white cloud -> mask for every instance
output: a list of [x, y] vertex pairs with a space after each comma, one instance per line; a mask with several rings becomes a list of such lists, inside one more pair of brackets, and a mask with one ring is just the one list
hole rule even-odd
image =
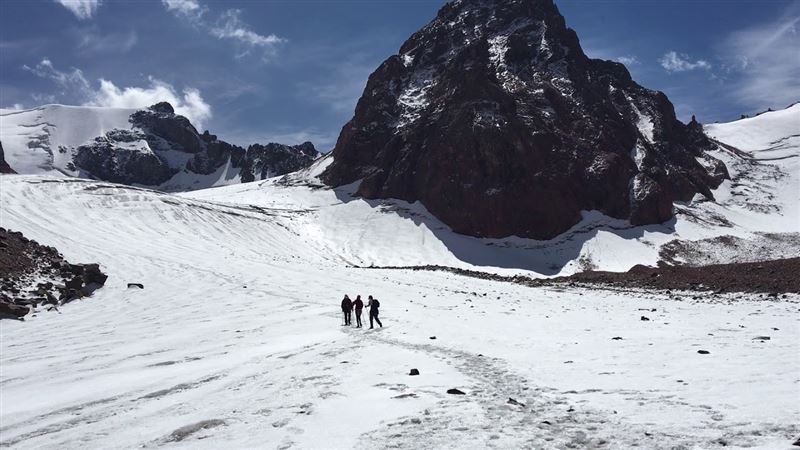
[[151, 77], [147, 87], [117, 87], [113, 82], [100, 78], [100, 88], [93, 92], [91, 98], [83, 105], [125, 108], [143, 108], [164, 101], [169, 102], [174, 108], [176, 113], [187, 117], [197, 129], [202, 130], [204, 123], [212, 116], [210, 104], [206, 103], [197, 89], [187, 88], [182, 91], [182, 95], [176, 91], [172, 85]]
[[[49, 59], [45, 58], [33, 68], [24, 65], [24, 69], [40, 77], [54, 81], [62, 89], [61, 96], [70, 95], [83, 105], [126, 108], [143, 108], [164, 101], [169, 102], [174, 108], [177, 114], [185, 115], [198, 129], [202, 130], [204, 124], [212, 115], [211, 107], [203, 98], [199, 90], [188, 87], [179, 92], [170, 84], [152, 77], [148, 78], [148, 87], [126, 87], [120, 88], [111, 81], [104, 79], [99, 79], [99, 88], [95, 88], [88, 82], [80, 69], [74, 68], [68, 71], [62, 71], [55, 68]], [[51, 100], [46, 103], [55, 103], [55, 96], [42, 97], [39, 100]]]
[[639, 59], [635, 56], [629, 55], [627, 56], [619, 56], [615, 58], [614, 57], [614, 61], [621, 63], [627, 66], [639, 65]]
[[107, 34], [100, 33], [96, 28], [91, 27], [84, 29], [78, 29], [73, 31], [77, 42], [77, 46], [80, 51], [84, 53], [98, 54], [105, 53], [125, 53], [132, 49], [138, 42], [138, 34], [133, 30], [126, 32], [114, 32]]
[[197, 0], [162, 0], [162, 4], [166, 7], [166, 9], [176, 15], [192, 21], [199, 21], [208, 10], [205, 6], [201, 5]]
[[725, 39], [720, 47], [721, 57], [725, 63], [727, 92], [738, 103], [751, 109], [780, 108], [800, 99], [800, 29], [800, 3], [793, 3], [778, 19], [733, 32]]
[[287, 40], [274, 34], [263, 35], [253, 30], [241, 19], [242, 11], [238, 9], [230, 9], [223, 11], [215, 21], [210, 21], [205, 18], [208, 8], [196, 0], [161, 0], [167, 10], [176, 16], [188, 21], [193, 25], [206, 31], [212, 36], [222, 40], [230, 40], [236, 43], [239, 49], [235, 57], [240, 58], [257, 51], [261, 54], [263, 60], [268, 60], [275, 56], [279, 46]]
[[38, 105], [51, 104], [56, 103], [56, 96], [51, 94], [33, 93], [32, 92], [31, 97], [35, 102]]
[[62, 5], [74, 14], [79, 20], [89, 19], [93, 16], [101, 4], [103, 0], [53, 0]]
[[216, 26], [211, 29], [212, 35], [221, 39], [232, 39], [242, 44], [249, 49], [257, 47], [263, 48], [270, 55], [274, 54], [276, 45], [285, 42], [285, 39], [279, 37], [273, 34], [267, 35], [262, 35], [255, 32], [248, 28], [240, 19], [241, 10], [235, 9], [229, 9], [222, 14]]
[[674, 51], [669, 51], [663, 55], [659, 62], [663, 68], [670, 72], [682, 72], [696, 70], [696, 69], [709, 70], [711, 67], [710, 63], [704, 60], [697, 60], [693, 62], [687, 54], [679, 54]]
[[63, 71], [56, 69], [48, 58], [44, 58], [32, 68], [24, 64], [23, 69], [28, 71], [41, 78], [52, 80], [62, 89], [62, 94], [69, 92], [78, 92], [84, 95], [91, 91], [89, 84], [80, 69], [74, 68], [68, 71]]

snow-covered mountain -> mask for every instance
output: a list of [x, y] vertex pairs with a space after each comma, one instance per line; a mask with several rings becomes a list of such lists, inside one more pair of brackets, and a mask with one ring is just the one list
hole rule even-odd
[[[19, 231], [42, 244], [56, 246], [69, 261], [97, 261], [110, 278], [91, 298], [65, 304], [58, 312], [41, 310], [23, 322], [3, 321], [0, 357], [3, 372], [0, 441], [10, 448], [221, 448], [485, 448], [711, 448], [786, 449], [800, 433], [796, 374], [800, 372], [796, 294], [770, 300], [747, 295], [704, 292], [628, 292], [569, 287], [535, 288], [438, 272], [355, 267], [438, 264], [511, 274], [568, 273], [589, 264], [599, 269], [624, 270], [637, 263], [656, 264], [661, 247], [677, 239], [693, 252], [677, 252], [688, 262], [702, 253], [730, 261], [752, 257], [765, 232], [775, 237], [770, 256], [798, 256], [798, 246], [784, 240], [797, 233], [800, 184], [800, 105], [754, 118], [706, 127], [709, 134], [726, 145], [713, 153], [731, 167], [731, 178], [715, 190], [715, 203], [698, 197], [678, 204], [676, 218], [667, 225], [637, 226], [596, 213], [586, 213], [581, 223], [553, 240], [478, 239], [453, 232], [418, 203], [355, 197], [356, 184], [324, 190], [317, 178], [332, 161], [330, 156], [286, 177], [177, 194], [108, 183], [34, 175], [0, 175], [0, 227]], [[385, 328], [371, 330], [342, 327], [338, 303], [344, 293], [377, 296]], [[732, 236], [738, 246], [708, 245], [719, 236]], [[126, 289], [127, 283], [141, 283], [145, 289]], [[454, 387], [466, 395], [447, 394]]]
[[673, 217], [673, 202], [691, 200], [697, 193], [713, 200], [712, 190], [729, 176], [724, 165], [707, 151], [714, 147], [695, 120], [685, 125], [676, 119], [673, 106], [664, 94], [638, 85], [621, 63], [588, 58], [552, 0], [456, 0], [443, 6], [434, 20], [413, 35], [371, 75], [351, 121], [343, 129], [333, 152], [335, 159], [321, 179], [335, 187], [359, 181], [358, 194], [371, 199], [394, 198], [420, 202], [441, 221], [460, 233], [488, 237], [516, 236], [541, 239], [553, 238], [582, 221], [582, 211], [595, 210], [637, 225], [663, 223]]
[[308, 166], [319, 154], [311, 143], [291, 146], [281, 144], [253, 145], [247, 150], [220, 140], [207, 131], [200, 134], [185, 117], [176, 114], [169, 103], [160, 103], [142, 110], [130, 109], [50, 105], [23, 111], [3, 110], [0, 114], [0, 142], [4, 144], [6, 162], [15, 172], [23, 174], [61, 174], [174, 191], [191, 190], [255, 180], [287, 173]]

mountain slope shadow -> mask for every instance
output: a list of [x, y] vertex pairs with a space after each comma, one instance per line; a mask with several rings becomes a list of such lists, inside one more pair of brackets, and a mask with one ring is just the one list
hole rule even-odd
[[[547, 276], [557, 275], [570, 263], [577, 264], [585, 244], [596, 237], [600, 232], [607, 232], [625, 240], [635, 240], [641, 238], [647, 233], [671, 234], [675, 232], [675, 217], [661, 224], [638, 226], [632, 226], [628, 221], [611, 218], [595, 211], [583, 212], [584, 219], [567, 231], [549, 240], [537, 240], [521, 238], [514, 236], [503, 238], [478, 238], [456, 233], [426, 210], [419, 202], [413, 204], [397, 199], [373, 200], [365, 199], [354, 194], [358, 182], [332, 189], [338, 200], [345, 204], [354, 201], [365, 202], [373, 209], [381, 213], [394, 214], [411, 221], [418, 227], [425, 227], [455, 258], [469, 265], [531, 271]], [[591, 268], [591, 260], [584, 260], [584, 268]]]

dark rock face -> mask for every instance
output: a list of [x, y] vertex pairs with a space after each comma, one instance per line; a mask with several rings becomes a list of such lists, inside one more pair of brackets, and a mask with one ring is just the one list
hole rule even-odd
[[12, 174], [16, 173], [9, 165], [6, 161], [4, 156], [4, 152], [1, 141], [0, 143], [0, 174]]
[[292, 146], [274, 143], [270, 143], [266, 145], [255, 144], [248, 147], [245, 162], [241, 172], [241, 182], [248, 182], [278, 176], [308, 167], [320, 155], [311, 142], [305, 142], [301, 144]]
[[581, 210], [595, 210], [639, 224], [659, 223], [671, 219], [674, 200], [690, 200], [697, 192], [713, 199], [711, 192], [728, 175], [724, 165], [703, 152], [713, 147], [696, 122], [686, 125], [677, 120], [672, 105], [663, 93], [645, 89], [634, 82], [623, 64], [587, 58], [574, 31], [568, 28], [552, 0], [457, 0], [444, 6], [433, 21], [412, 36], [371, 75], [351, 121], [344, 126], [333, 152], [334, 160], [321, 179], [335, 187], [362, 179], [357, 194], [367, 198], [394, 198], [422, 202], [430, 212], [459, 233], [485, 237], [519, 236], [544, 239], [564, 232], [581, 219]]
[[92, 177], [116, 183], [158, 186], [166, 182], [181, 171], [199, 175], [209, 175], [229, 164], [229, 172], [240, 174], [243, 182], [281, 175], [307, 167], [319, 154], [310, 142], [294, 146], [271, 143], [266, 145], [253, 144], [247, 150], [220, 140], [208, 131], [200, 134], [186, 117], [176, 114], [170, 103], [162, 102], [145, 109], [135, 112], [129, 118], [133, 130], [114, 129], [86, 144], [77, 148], [73, 160], [74, 167], [82, 170]]
[[19, 233], [0, 228], [0, 318], [22, 318], [41, 305], [58, 305], [89, 296], [96, 290], [104, 285], [108, 276], [101, 271], [99, 264], [72, 264], [64, 260], [63, 256], [53, 247], [43, 246]]
[[145, 135], [139, 130], [122, 130], [116, 129], [106, 133], [106, 135], [95, 138], [93, 142], [78, 147], [73, 158], [73, 165], [89, 173], [96, 178], [115, 183], [128, 184], [157, 185], [166, 181], [174, 175], [179, 170], [171, 168], [167, 162], [145, 145]]

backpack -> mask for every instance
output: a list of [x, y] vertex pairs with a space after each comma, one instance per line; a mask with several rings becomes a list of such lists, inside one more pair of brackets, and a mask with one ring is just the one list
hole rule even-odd
[[372, 302], [372, 307], [377, 309], [378, 308], [380, 307], [380, 303], [377, 299], [373, 299]]

